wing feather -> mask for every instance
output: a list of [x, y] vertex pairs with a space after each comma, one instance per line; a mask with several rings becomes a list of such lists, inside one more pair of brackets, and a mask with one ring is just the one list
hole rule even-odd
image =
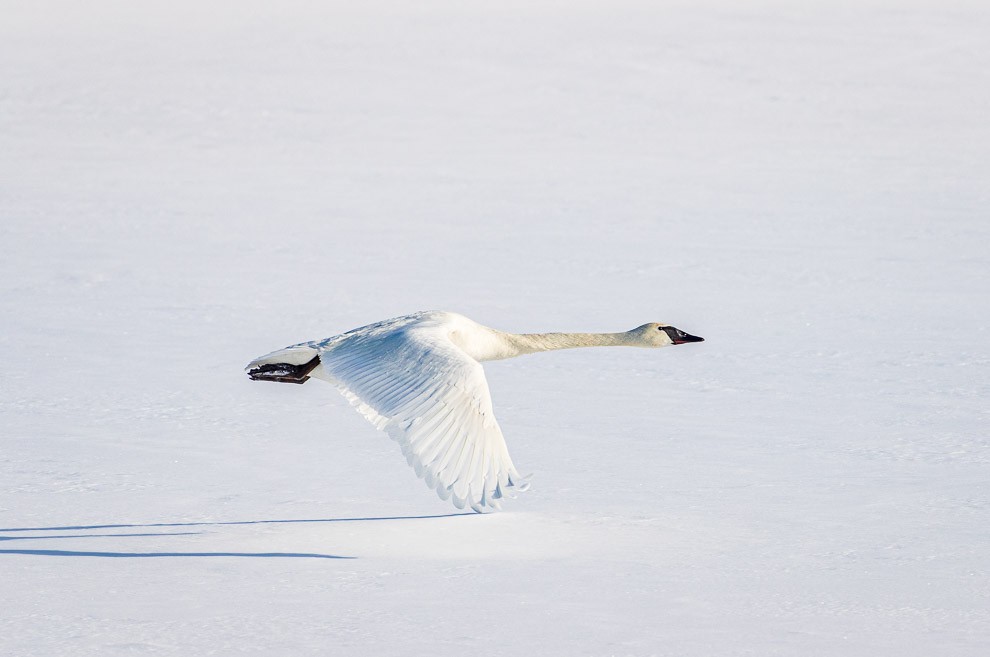
[[469, 506], [479, 512], [499, 507], [499, 499], [508, 496], [510, 489], [525, 490], [526, 486], [512, 462], [500, 428], [494, 416], [489, 389], [482, 366], [452, 343], [440, 327], [400, 326], [391, 332], [367, 335], [353, 334], [331, 344], [317, 345], [325, 374], [360, 413], [398, 443], [407, 461], [419, 477], [443, 499], [451, 499], [458, 508]]

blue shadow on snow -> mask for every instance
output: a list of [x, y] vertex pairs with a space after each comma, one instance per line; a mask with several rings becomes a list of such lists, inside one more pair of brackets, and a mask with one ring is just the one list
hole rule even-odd
[[[429, 519], [477, 515], [473, 513], [452, 513], [437, 515], [380, 517], [266, 520], [242, 521], [124, 524], [106, 524], [79, 526], [36, 527], [20, 528], [2, 528], [0, 532], [57, 531], [140, 528], [188, 527], [292, 523], [318, 523]], [[311, 553], [277, 552], [255, 553], [223, 552], [128, 552], [14, 549], [2, 549], [0, 555], [126, 558], [176, 557], [230, 557], [287, 558], [351, 559], [356, 557]], [[172, 533], [151, 533], [29, 536], [0, 536], [0, 540], [16, 540], [72, 538], [156, 536], [173, 536], [197, 534], [202, 532], [176, 532]]]
[[102, 557], [119, 558], [178, 557], [250, 557], [277, 558], [281, 557], [335, 559], [353, 559], [354, 557], [309, 553], [283, 553], [279, 552], [269, 553], [206, 552], [106, 552], [55, 550], [0, 550], [0, 555], [7, 554], [32, 555], [37, 556]]

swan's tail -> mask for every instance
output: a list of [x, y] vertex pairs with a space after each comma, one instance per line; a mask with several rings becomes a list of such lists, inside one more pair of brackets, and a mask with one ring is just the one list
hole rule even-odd
[[258, 358], [247, 365], [246, 370], [248, 375], [252, 380], [267, 381], [301, 384], [309, 380], [310, 374], [320, 363], [319, 352], [315, 348], [304, 345], [299, 345], [279, 350]]

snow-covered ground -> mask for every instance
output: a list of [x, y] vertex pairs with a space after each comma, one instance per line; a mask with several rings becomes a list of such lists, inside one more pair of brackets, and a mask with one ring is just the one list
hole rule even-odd
[[[990, 7], [957, 1], [540, 3], [0, 2], [0, 655], [210, 655], [969, 656], [990, 654], [990, 357]], [[667, 350], [577, 350], [487, 364], [496, 410], [518, 468], [533, 473], [533, 488], [497, 515], [461, 514], [425, 489], [389, 441], [318, 380], [302, 386], [251, 383], [240, 368], [256, 355], [395, 315], [430, 308], [450, 309], [506, 331], [624, 330], [648, 321], [667, 321], [708, 341]]]

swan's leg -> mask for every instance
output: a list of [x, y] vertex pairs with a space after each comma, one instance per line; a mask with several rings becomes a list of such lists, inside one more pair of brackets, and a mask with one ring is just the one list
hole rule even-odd
[[286, 363], [269, 363], [253, 369], [248, 372], [249, 377], [253, 380], [268, 381], [301, 384], [310, 379], [309, 373], [321, 363], [318, 355], [303, 365], [294, 365]]

